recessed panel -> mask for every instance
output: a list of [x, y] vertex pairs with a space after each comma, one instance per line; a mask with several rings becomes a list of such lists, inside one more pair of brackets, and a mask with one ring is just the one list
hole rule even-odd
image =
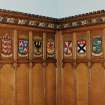
[[55, 54], [56, 56], [55, 51], [55, 35], [50, 33], [48, 33], [47, 36], [47, 46], [46, 44], [47, 48], [47, 58], [54, 58], [55, 60]]
[[22, 31], [24, 32], [20, 31], [18, 33], [18, 59], [22, 59], [23, 60], [28, 59], [29, 55], [29, 39], [28, 32], [26, 32]]
[[73, 39], [72, 33], [65, 33], [63, 36], [63, 53], [64, 59], [72, 59], [73, 53], [73, 41], [72, 37]]
[[42, 58], [43, 56], [43, 33], [39, 33], [37, 32], [35, 33], [34, 31], [33, 36], [33, 57], [36, 58]]

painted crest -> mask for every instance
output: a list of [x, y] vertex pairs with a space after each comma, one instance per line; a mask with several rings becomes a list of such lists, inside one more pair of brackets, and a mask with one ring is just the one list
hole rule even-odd
[[79, 56], [83, 56], [86, 55], [86, 40], [78, 40], [77, 43], [77, 53]]
[[36, 37], [34, 41], [33, 40], [34, 47], [33, 51], [34, 49], [34, 56], [37, 57], [41, 57], [42, 55], [42, 42], [43, 44], [42, 39], [41, 37]]
[[12, 57], [12, 40], [10, 36], [9, 37], [8, 33], [7, 33], [3, 35], [1, 39], [1, 56], [4, 57]]
[[28, 56], [28, 44], [29, 44], [28, 40], [22, 39], [20, 39], [19, 42], [19, 46], [18, 50], [19, 54], [20, 57], [24, 57]]
[[53, 39], [48, 39], [47, 44], [47, 57], [54, 57], [55, 55], [55, 44]]
[[72, 41], [65, 41], [64, 44], [64, 55], [65, 57], [72, 56]]
[[93, 37], [92, 44], [92, 55], [97, 56], [101, 56], [103, 54], [102, 49], [102, 41], [101, 37], [95, 37], [94, 39]]

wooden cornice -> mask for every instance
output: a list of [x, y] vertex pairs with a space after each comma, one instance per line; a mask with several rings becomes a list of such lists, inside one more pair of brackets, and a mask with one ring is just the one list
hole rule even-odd
[[102, 15], [105, 15], [105, 10], [98, 10], [100, 11], [95, 11], [83, 14], [79, 14], [79, 15], [72, 16], [61, 18], [58, 20], [61, 22], [70, 21], [77, 20], [85, 18], [94, 17]]
[[31, 14], [20, 12], [12, 11], [8, 10], [0, 9], [0, 23], [3, 24], [15, 25], [19, 26], [23, 26], [35, 28], [47, 29], [56, 30], [61, 30], [74, 28], [78, 28], [86, 26], [94, 26], [100, 24], [105, 24], [105, 10], [95, 11], [89, 13], [77, 15], [69, 17], [61, 18], [54, 18], [43, 16]]

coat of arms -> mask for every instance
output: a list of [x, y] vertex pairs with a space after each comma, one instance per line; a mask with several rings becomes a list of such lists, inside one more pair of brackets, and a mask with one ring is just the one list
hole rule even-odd
[[86, 55], [86, 40], [78, 40], [77, 43], [77, 53], [79, 56], [83, 56]]
[[41, 37], [36, 37], [33, 42], [34, 46], [34, 50], [33, 48], [34, 52], [34, 56], [37, 57], [41, 57], [42, 55], [42, 42], [43, 44], [42, 39]]
[[19, 54], [20, 57], [24, 57], [28, 56], [28, 44], [29, 44], [28, 40], [22, 39], [20, 39], [19, 42], [19, 46], [18, 50]]
[[72, 56], [72, 41], [65, 41], [64, 44], [64, 54], [65, 58], [67, 56]]
[[47, 57], [54, 57], [55, 55], [55, 44], [53, 39], [48, 39], [47, 44]]
[[102, 49], [102, 41], [101, 37], [95, 37], [94, 39], [93, 37], [92, 44], [92, 55], [97, 56], [101, 56], [103, 54]]
[[1, 39], [1, 56], [4, 57], [11, 57], [12, 55], [12, 40], [10, 36], [11, 35], [8, 35], [7, 33], [3, 35]]

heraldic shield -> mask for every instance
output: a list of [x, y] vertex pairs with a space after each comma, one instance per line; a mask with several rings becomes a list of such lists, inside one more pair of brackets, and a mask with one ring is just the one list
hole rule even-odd
[[18, 47], [19, 55], [20, 57], [24, 57], [28, 56], [28, 44], [29, 44], [28, 40], [24, 39], [19, 39], [19, 49]]
[[47, 44], [47, 57], [49, 58], [52, 57], [50, 58], [55, 57], [55, 43], [53, 39], [48, 39]]
[[64, 44], [64, 57], [72, 56], [72, 41], [65, 41]]
[[12, 39], [10, 35], [7, 34], [9, 33], [5, 33], [5, 35], [4, 33], [1, 39], [1, 56], [4, 57], [12, 57]]
[[34, 50], [33, 48], [34, 57], [42, 57], [43, 51], [42, 46], [43, 48], [43, 41], [42, 37], [35, 37], [33, 41], [33, 44], [34, 48], [33, 46]]
[[94, 39], [93, 37], [92, 44], [92, 55], [95, 56], [101, 56], [103, 54], [102, 49], [102, 38], [100, 37], [95, 37]]
[[78, 56], [85, 56], [86, 54], [86, 40], [78, 40], [77, 43], [77, 52]]

